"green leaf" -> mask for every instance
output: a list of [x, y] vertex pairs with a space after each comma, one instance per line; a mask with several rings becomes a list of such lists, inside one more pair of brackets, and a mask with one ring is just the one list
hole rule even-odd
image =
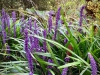
[[52, 75], [56, 75], [55, 74], [50, 68], [49, 70]]
[[58, 66], [59, 66], [58, 61], [57, 61], [55, 56], [52, 50], [51, 49], [50, 45], [47, 43], [47, 46], [48, 50], [51, 54], [52, 59], [53, 59], [55, 64]]
[[[49, 62], [44, 61], [43, 59], [40, 58], [39, 56], [38, 56], [35, 53], [34, 56], [32, 54], [31, 55], [33, 57], [33, 60], [35, 58], [35, 60], [36, 60], [42, 64], [45, 64], [46, 65], [58, 66], [56, 64], [53, 63], [49, 63]], [[35, 56], [35, 57], [34, 57]]]
[[34, 54], [40, 55], [48, 57], [51, 57], [51, 54], [49, 53], [38, 52], [34, 52]]
[[76, 62], [68, 63], [64, 65], [58, 67], [59, 69], [64, 68], [71, 66], [75, 66], [81, 64], [81, 62], [79, 61]]
[[85, 73], [85, 70], [86, 72], [89, 67], [87, 67], [79, 74], [82, 75]]

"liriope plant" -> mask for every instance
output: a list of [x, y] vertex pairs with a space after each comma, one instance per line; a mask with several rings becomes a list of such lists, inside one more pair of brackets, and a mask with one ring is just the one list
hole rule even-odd
[[[91, 75], [96, 75], [99, 70], [98, 69], [100, 68], [96, 66], [98, 65], [99, 66], [100, 62], [99, 61], [100, 56], [99, 55], [99, 36], [96, 32], [97, 35], [94, 34], [94, 32], [93, 28], [91, 29], [90, 30], [88, 26], [84, 26], [83, 24], [87, 24], [85, 16], [83, 13], [85, 6], [82, 6], [81, 10], [80, 11], [80, 17], [79, 22], [77, 19], [77, 22], [68, 23], [65, 18], [65, 17], [61, 12], [63, 13], [63, 11], [61, 7], [59, 8], [58, 9], [56, 13], [56, 19], [55, 23], [53, 22], [52, 15], [51, 11], [50, 11], [47, 25], [44, 29], [44, 27], [40, 27], [39, 22], [36, 18], [30, 17], [28, 19], [24, 19], [23, 15], [21, 19], [17, 19], [15, 15], [17, 13], [13, 12], [12, 13], [12, 17], [9, 16], [4, 10], [3, 8], [2, 13], [2, 14], [0, 22], [1, 24], [1, 34], [0, 39], [1, 41], [0, 46], [1, 50], [0, 55], [1, 56], [0, 59], [6, 58], [6, 62], [3, 61], [5, 60], [0, 61], [0, 71], [4, 73], [17, 72], [23, 73], [27, 73], [30, 75], [40, 74], [43, 75], [69, 75], [70, 73], [74, 74], [87, 75], [93, 74]], [[6, 53], [4, 53], [8, 50], [10, 52]], [[64, 22], [63, 24], [61, 23]], [[62, 20], [61, 18], [62, 16]]]

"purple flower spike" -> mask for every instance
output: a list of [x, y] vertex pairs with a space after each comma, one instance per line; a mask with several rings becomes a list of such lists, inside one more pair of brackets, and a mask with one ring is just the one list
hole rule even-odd
[[32, 71], [31, 73], [30, 71], [29, 75], [33, 75]]
[[49, 71], [48, 70], [48, 75], [52, 75], [53, 74]]
[[6, 42], [6, 36], [7, 38], [6, 33], [5, 31], [2, 31], [3, 39], [3, 44], [7, 43]]
[[[64, 40], [64, 46], [68, 41], [68, 39], [66, 37]], [[68, 31], [66, 31], [66, 35], [68, 35]]]
[[23, 13], [20, 21], [23, 22], [24, 20], [24, 16]]
[[24, 44], [25, 48], [24, 46], [25, 49], [24, 49], [26, 53], [27, 57], [29, 55], [28, 52], [29, 52], [28, 49], [28, 30], [26, 29], [24, 30], [25, 42], [25, 46]]
[[[30, 18], [28, 22], [29, 28], [32, 32], [32, 19]], [[30, 41], [32, 45], [33, 39], [33, 38], [34, 37], [30, 36]], [[30, 34], [32, 34], [31, 32]]]
[[[38, 38], [34, 37], [34, 46], [37, 52], [40, 50], [38, 50], [39, 48], [39, 42]], [[34, 32], [37, 36], [37, 27], [36, 20], [34, 20]]]
[[47, 35], [46, 30], [43, 31], [43, 32], [43, 35], [45, 39]]
[[[52, 59], [48, 59], [49, 64], [50, 63], [53, 63]], [[53, 67], [50, 65], [47, 67], [50, 69]]]
[[7, 13], [6, 16], [7, 16], [6, 19], [8, 27], [8, 31], [10, 32], [10, 17]]
[[58, 21], [60, 20], [60, 13], [61, 7], [60, 7], [57, 12], [56, 17], [56, 25], [58, 25]]
[[66, 44], [68, 41], [69, 40], [65, 38], [64, 40], [64, 44]]
[[37, 29], [36, 19], [35, 21], [34, 19], [34, 29]]
[[82, 26], [83, 16], [83, 11], [85, 8], [85, 6], [82, 6], [80, 10], [80, 15], [79, 26]]
[[70, 58], [68, 56], [65, 58], [65, 62], [69, 62]]
[[[31, 51], [32, 52], [34, 50], [35, 46], [34, 47], [34, 42], [31, 42], [30, 52]], [[33, 36], [32, 39], [33, 41]]]
[[50, 32], [52, 28], [52, 12], [50, 10], [48, 21], [48, 32]]
[[[44, 52], [47, 52], [46, 41], [47, 40], [44, 40], [43, 45]], [[46, 39], [47, 34], [45, 29], [43, 32], [44, 39], [45, 37]]]
[[6, 13], [3, 7], [2, 12], [2, 18], [5, 18]]
[[32, 19], [30, 18], [28, 22], [28, 23], [30, 27], [29, 29], [32, 30]]
[[2, 11], [2, 15], [5, 15], [5, 11], [3, 7]]
[[38, 38], [34, 37], [34, 47], [37, 52], [39, 51], [39, 42]]
[[4, 22], [5, 24], [4, 18], [0, 19], [2, 20], [2, 31], [6, 30], [5, 29], [5, 25]]
[[81, 34], [82, 32], [82, 28], [79, 28], [78, 30]]
[[23, 33], [24, 28], [23, 30], [25, 24], [24, 17], [23, 13], [20, 21], [21, 23], [22, 21], [21, 25], [20, 32]]
[[[67, 67], [63, 69], [62, 74], [63, 75], [67, 75], [68, 67]], [[68, 57], [66, 57], [65, 60], [65, 62], [69, 62], [70, 58]]]
[[6, 21], [6, 13], [4, 9], [2, 9], [2, 17], [1, 17], [3, 29], [2, 27], [2, 29], [3, 31], [6, 27], [5, 23]]
[[68, 68], [64, 68], [61, 75], [67, 75]]
[[33, 42], [33, 37], [32, 36], [28, 37], [30, 38], [30, 44], [34, 43]]
[[14, 10], [12, 13], [12, 18], [13, 22], [16, 22], [16, 14]]
[[89, 56], [91, 66], [92, 72], [92, 74], [90, 75], [97, 75], [97, 67], [96, 62], [91, 54], [92, 53], [88, 53], [88, 58]]
[[56, 38], [57, 31], [58, 27], [58, 23], [60, 19], [60, 13], [61, 7], [60, 7], [57, 12], [56, 15], [56, 26], [55, 27], [53, 40], [57, 39]]
[[52, 10], [50, 10], [49, 15], [53, 16], [54, 14], [55, 16], [55, 12]]
[[71, 23], [73, 22], [69, 22], [69, 25], [73, 24]]
[[[49, 69], [52, 69], [52, 66], [50, 65], [49, 64], [47, 68]], [[50, 63], [54, 62], [50, 59], [48, 59], [48, 62]], [[48, 75], [52, 75], [53, 74], [49, 71], [48, 70]]]
[[30, 71], [31, 72], [33, 73], [33, 66], [32, 57], [30, 53], [31, 53], [31, 52], [28, 47], [28, 41], [29, 43], [28, 36], [28, 30], [26, 28], [24, 31], [25, 41], [25, 45], [24, 46], [26, 47], [24, 47], [28, 61], [28, 63]]
[[37, 34], [37, 27], [36, 20], [34, 20], [34, 33]]
[[14, 26], [14, 37], [16, 37], [16, 24], [15, 26], [16, 18], [16, 14], [14, 10], [12, 13], [12, 18]]

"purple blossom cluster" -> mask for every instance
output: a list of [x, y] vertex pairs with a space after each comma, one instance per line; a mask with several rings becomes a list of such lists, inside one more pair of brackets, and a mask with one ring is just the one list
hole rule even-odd
[[[37, 53], [38, 51], [39, 53], [39, 39], [36, 37], [34, 37], [34, 47]], [[37, 30], [38, 26], [37, 25], [36, 20], [34, 20], [34, 34], [37, 35], [38, 35], [38, 31]]]
[[16, 14], [14, 10], [12, 13], [12, 17], [14, 28], [14, 37], [16, 37], [16, 23], [15, 25], [16, 19]]
[[[68, 39], [66, 37], [64, 40], [64, 46], [68, 41]], [[66, 31], [66, 34], [68, 34], [68, 31]]]
[[[7, 53], [9, 53], [10, 49], [9, 45], [7, 44], [7, 33], [6, 33], [6, 27], [8, 27], [9, 32], [10, 31], [10, 22], [9, 22], [9, 19], [10, 19], [9, 15], [5, 11], [4, 9], [2, 9], [2, 14], [1, 15], [3, 16], [1, 17], [1, 23], [2, 23], [2, 34], [0, 34], [0, 35], [2, 35], [2, 39], [3, 39], [3, 45], [6, 45]], [[7, 45], [6, 44], [7, 44]]]
[[[49, 63], [53, 63], [52, 59], [48, 59], [48, 61]], [[52, 66], [50, 65], [48, 65], [47, 69], [48, 67], [48, 69], [52, 69]], [[49, 71], [48, 70], [48, 75], [52, 75], [53, 74]]]
[[[10, 16], [5, 11], [4, 9], [2, 9], [2, 14], [1, 14], [1, 17], [0, 20], [1, 20], [1, 23], [2, 25], [1, 26], [2, 27], [2, 30], [0, 36], [2, 36], [2, 39], [3, 39], [3, 45], [7, 44], [6, 50], [7, 49], [7, 53], [9, 53], [10, 50], [10, 47], [7, 42], [9, 38], [8, 37], [10, 35], [10, 31], [11, 31], [10, 28], [11, 26], [10, 26]], [[14, 13], [14, 16], [12, 18], [14, 17], [13, 21], [15, 22], [16, 19], [16, 17]], [[7, 32], [9, 32], [8, 34]], [[15, 12], [14, 12], [15, 13]], [[16, 28], [15, 28], [16, 29]], [[8, 51], [9, 50], [9, 51]]]
[[6, 43], [7, 36], [5, 31], [3, 29], [2, 33], [3, 37], [2, 36], [3, 40], [3, 44], [7, 44]]
[[3, 42], [4, 45], [6, 42], [6, 38], [7, 36], [5, 30], [6, 17], [6, 13], [4, 9], [2, 9], [2, 15], [1, 19], [2, 23], [2, 34], [3, 38], [2, 36]]
[[88, 53], [88, 56], [90, 60], [91, 68], [92, 72], [91, 75], [97, 75], [97, 67], [96, 62], [91, 54], [92, 53]]
[[60, 12], [61, 8], [62, 7], [58, 8], [58, 10], [56, 14], [56, 25], [54, 31], [53, 41], [54, 40], [55, 40], [57, 35], [58, 23], [60, 20]]
[[28, 41], [29, 43], [28, 30], [26, 28], [24, 31], [25, 40], [25, 44], [24, 47], [25, 45], [24, 50], [25, 50], [28, 61], [30, 72], [31, 74], [28, 75], [32, 75], [33, 71], [33, 63], [32, 59], [31, 52], [29, 48]]
[[[67, 75], [68, 69], [68, 67], [67, 67], [62, 70], [62, 74], [60, 75]], [[66, 57], [65, 60], [65, 62], [69, 62], [70, 58], [68, 57]]]
[[[46, 41], [45, 39], [43, 43], [43, 47], [45, 54], [47, 52]], [[45, 29], [43, 32], [44, 39], [45, 37], [46, 39], [47, 34]]]
[[50, 11], [48, 21], [48, 31], [50, 34], [50, 32], [52, 28], [52, 11]]
[[80, 15], [79, 26], [82, 26], [83, 16], [83, 11], [85, 8], [85, 6], [82, 6], [80, 10]]
[[[80, 16], [79, 23], [79, 27], [83, 26], [82, 25], [83, 17], [84, 17], [83, 10], [84, 10], [86, 6], [82, 6], [80, 10]], [[77, 30], [80, 32], [83, 30], [80, 28]]]
[[25, 21], [24, 15], [22, 14], [20, 22], [21, 24], [20, 32], [23, 33], [24, 31], [24, 26], [26, 22]]
[[8, 27], [8, 31], [10, 32], [10, 16], [7, 14], [6, 21], [8, 22], [6, 23]]

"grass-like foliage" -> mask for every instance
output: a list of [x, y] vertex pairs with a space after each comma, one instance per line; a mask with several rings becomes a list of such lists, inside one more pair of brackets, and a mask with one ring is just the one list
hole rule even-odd
[[86, 16], [85, 17], [83, 9], [84, 11], [85, 6], [82, 6], [80, 10], [80, 13], [79, 20], [75, 20], [74, 22], [67, 22], [63, 11], [64, 11], [61, 7], [57, 9], [56, 15], [57, 16], [53, 17], [54, 13], [55, 12], [51, 11], [48, 13], [48, 21], [40, 21], [36, 18], [33, 16], [25, 18], [23, 14], [22, 17], [18, 19], [16, 16], [16, 12], [14, 11], [12, 12], [12, 16], [10, 16], [6, 13], [4, 9], [3, 8], [1, 13], [0, 20], [0, 72], [9, 74], [10, 73], [29, 73], [29, 75], [76, 75], [96, 75], [100, 73], [100, 41], [99, 33], [100, 29], [99, 30], [99, 25], [89, 24], [88, 24]]

